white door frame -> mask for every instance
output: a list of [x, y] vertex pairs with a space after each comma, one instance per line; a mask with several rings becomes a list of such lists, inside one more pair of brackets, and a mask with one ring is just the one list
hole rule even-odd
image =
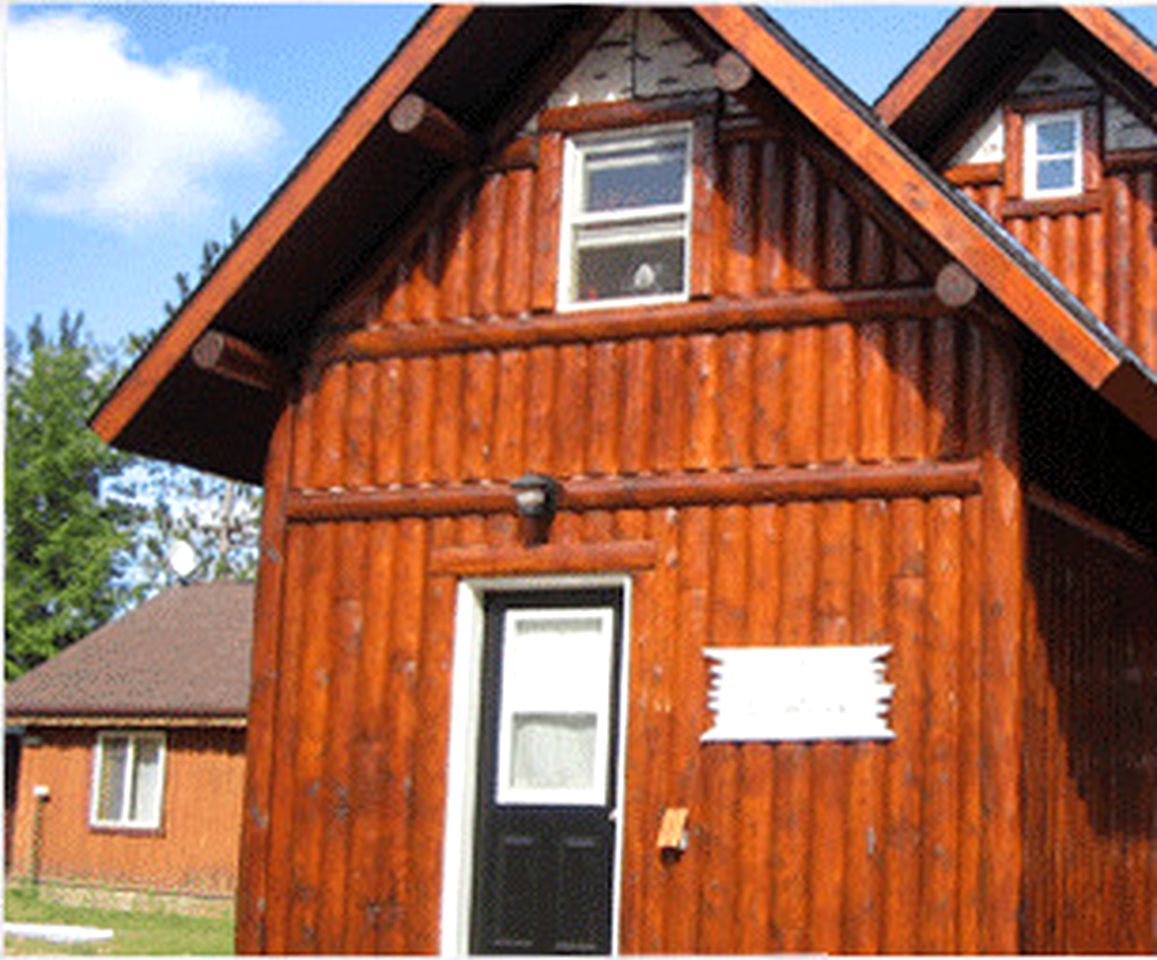
[[624, 574], [528, 576], [461, 580], [457, 586], [446, 791], [440, 941], [442, 956], [464, 956], [469, 950], [480, 714], [480, 695], [485, 622], [484, 607], [488, 593], [561, 589], [612, 588], [622, 590], [622, 639], [619, 699], [618, 756], [616, 760], [616, 831], [612, 893], [612, 953], [618, 953], [620, 873], [623, 836], [621, 811], [625, 803], [625, 760], [627, 737], [631, 591], [631, 576]]

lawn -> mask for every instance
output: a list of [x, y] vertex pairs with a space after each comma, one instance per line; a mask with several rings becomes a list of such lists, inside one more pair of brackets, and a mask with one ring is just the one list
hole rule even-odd
[[97, 927], [115, 930], [115, 937], [110, 941], [92, 944], [67, 945], [5, 936], [4, 952], [8, 955], [233, 955], [233, 919], [229, 917], [196, 917], [157, 912], [115, 910], [65, 906], [42, 899], [32, 889], [15, 887], [5, 893], [5, 919], [10, 922], [51, 923]]

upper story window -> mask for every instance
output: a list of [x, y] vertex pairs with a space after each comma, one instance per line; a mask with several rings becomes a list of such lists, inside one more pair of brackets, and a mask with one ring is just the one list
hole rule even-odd
[[157, 829], [161, 824], [165, 739], [162, 733], [118, 733], [100, 733], [97, 739], [90, 820], [93, 826], [129, 829]]
[[1082, 112], [1078, 110], [1027, 115], [1024, 121], [1024, 197], [1029, 198], [1042, 198], [1070, 196], [1081, 193], [1083, 184], [1082, 157]]
[[559, 305], [561, 309], [686, 299], [688, 286], [691, 210], [691, 132], [689, 126], [668, 127], [575, 137], [567, 142], [564, 172]]

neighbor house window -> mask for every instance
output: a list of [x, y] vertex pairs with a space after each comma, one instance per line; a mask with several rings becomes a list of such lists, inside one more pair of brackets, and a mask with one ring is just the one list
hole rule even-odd
[[564, 171], [560, 283], [561, 308], [685, 299], [688, 288], [691, 206], [690, 127], [680, 126], [622, 133], [581, 136], [567, 142]]
[[94, 826], [136, 829], [154, 829], [160, 827], [162, 802], [165, 744], [164, 735], [159, 733], [117, 733], [100, 733], [97, 740], [90, 821]]
[[1072, 196], [1082, 191], [1082, 111], [1075, 111], [1033, 114], [1024, 117], [1024, 194], [1026, 198]]

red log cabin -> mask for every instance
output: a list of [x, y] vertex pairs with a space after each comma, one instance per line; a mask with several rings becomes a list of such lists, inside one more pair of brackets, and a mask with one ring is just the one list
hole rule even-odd
[[[237, 931], [242, 952], [1153, 952], [1157, 947], [1154, 550], [1157, 546], [1157, 388], [1153, 283], [1154, 51], [1109, 12], [961, 13], [890, 92], [882, 122], [761, 12], [734, 8], [486, 7], [434, 8], [341, 115], [93, 419], [96, 432], [114, 444], [265, 485]], [[993, 113], [1006, 120], [1000, 188], [981, 187], [968, 145]], [[1046, 101], [1059, 123], [1036, 117], [1034, 76], [1074, 76], [1062, 59], [1104, 92]], [[995, 87], [986, 31], [997, 30], [1022, 61]]]

